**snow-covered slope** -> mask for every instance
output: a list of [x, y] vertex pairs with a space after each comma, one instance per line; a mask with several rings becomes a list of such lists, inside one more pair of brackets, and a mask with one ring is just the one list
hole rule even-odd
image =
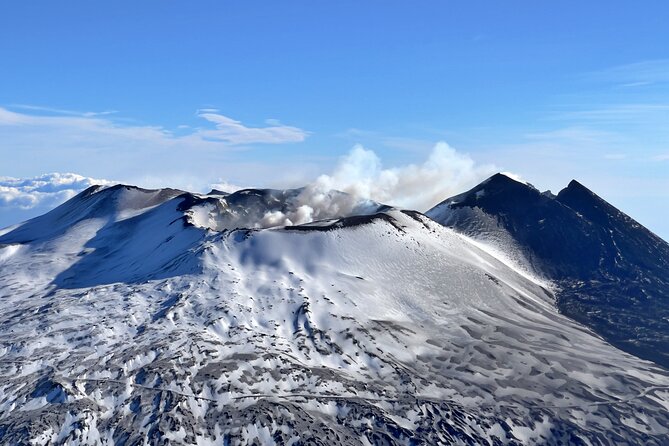
[[246, 215], [243, 228], [224, 224], [231, 207], [238, 216], [247, 205], [236, 206], [227, 194], [201, 196], [174, 191], [151, 191], [118, 187], [88, 190], [56, 210], [0, 236], [0, 443], [13, 444], [385, 444], [664, 444], [669, 433], [669, 377], [666, 371], [612, 347], [586, 328], [559, 314], [542, 282], [509, 267], [465, 238], [417, 213], [364, 203], [300, 226], [260, 228], [268, 212], [295, 213], [294, 192], [250, 192], [236, 196], [272, 196]]
[[669, 244], [574, 180], [557, 195], [542, 193], [530, 185], [519, 182], [501, 174], [497, 174], [467, 192], [446, 200], [426, 213], [431, 218], [503, 253], [524, 269], [542, 275], [556, 284], [557, 307], [565, 314], [587, 325], [616, 346], [643, 358], [652, 360], [669, 369]]

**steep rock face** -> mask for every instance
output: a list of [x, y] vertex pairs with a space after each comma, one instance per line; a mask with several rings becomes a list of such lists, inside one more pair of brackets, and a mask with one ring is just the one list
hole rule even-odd
[[[583, 326], [556, 312], [551, 293], [529, 275], [522, 275], [461, 236], [418, 213], [384, 208], [368, 215], [343, 216], [299, 226], [215, 230], [192, 222], [192, 210], [216, 197], [168, 192], [159, 199], [139, 200], [155, 193], [123, 188], [105, 194], [138, 194], [132, 209], [100, 207], [82, 217], [78, 212], [56, 232], [29, 231], [25, 225], [1, 237], [0, 271], [0, 442], [11, 444], [283, 444], [662, 444], [668, 435], [669, 377], [666, 371], [612, 347]], [[101, 190], [85, 194], [51, 215], [61, 216], [68, 207], [90, 203]], [[118, 203], [104, 194], [97, 198]]]
[[426, 213], [434, 220], [476, 239], [501, 247], [522, 265], [556, 282], [560, 288], [557, 292], [557, 305], [563, 313], [587, 325], [618, 347], [669, 368], [669, 244], [574, 180], [556, 196], [540, 192], [532, 186], [515, 181], [499, 173], [467, 192], [444, 201]]

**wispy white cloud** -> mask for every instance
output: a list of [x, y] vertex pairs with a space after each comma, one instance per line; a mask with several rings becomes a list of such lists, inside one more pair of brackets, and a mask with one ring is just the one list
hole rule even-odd
[[584, 74], [584, 79], [596, 82], [603, 82], [616, 84], [627, 87], [638, 87], [661, 83], [669, 83], [669, 59], [656, 59], [615, 66], [600, 70], [591, 72]]
[[562, 96], [560, 102], [547, 117], [549, 121], [559, 121], [568, 126], [577, 126], [627, 135], [628, 140], [634, 143], [634, 139], [642, 141], [644, 145], [653, 144], [653, 140], [665, 139], [667, 135], [666, 124], [669, 120], [669, 59], [656, 59], [609, 67], [597, 71], [584, 73], [577, 78], [577, 90], [570, 95]]
[[308, 133], [295, 127], [278, 124], [251, 127], [213, 111], [198, 111], [202, 125], [170, 129], [162, 126], [144, 125], [110, 116], [92, 115], [86, 113], [72, 114], [0, 107], [0, 175], [30, 176], [44, 172], [75, 171], [93, 177], [108, 177], [149, 186], [204, 187], [214, 178], [225, 176], [236, 181], [248, 182], [250, 177], [276, 169], [279, 162], [270, 165], [252, 156], [245, 159], [239, 158], [241, 152], [249, 149], [262, 150], [261, 145], [302, 142]]
[[8, 127], [33, 127], [39, 130], [46, 128], [63, 132], [72, 131], [84, 132], [81, 137], [89, 136], [86, 132], [93, 133], [95, 137], [112, 136], [155, 142], [172, 145], [181, 141], [206, 145], [211, 142], [222, 142], [228, 145], [253, 144], [277, 144], [304, 141], [309, 133], [296, 127], [277, 124], [264, 127], [247, 127], [240, 122], [209, 109], [199, 111], [198, 116], [215, 125], [214, 129], [200, 128], [188, 135], [176, 135], [161, 126], [128, 125], [102, 117], [108, 112], [96, 113], [90, 112], [80, 113], [42, 107], [20, 106], [33, 111], [50, 111], [58, 115], [41, 115], [21, 113], [0, 107], [0, 129]]
[[581, 122], [599, 123], [603, 124], [610, 123], [632, 122], [643, 123], [657, 122], [659, 120], [666, 121], [669, 117], [669, 103], [624, 103], [622, 104], [608, 104], [556, 113], [553, 116], [554, 119], [567, 120]]
[[264, 143], [275, 144], [304, 141], [309, 133], [296, 127], [282, 125], [275, 120], [270, 120], [269, 127], [248, 127], [242, 124], [241, 122], [220, 114], [209, 111], [197, 114], [202, 118], [215, 124], [216, 129], [208, 130], [199, 130], [195, 135], [208, 139], [220, 141], [235, 145], [241, 144]]
[[105, 116], [114, 114], [119, 112], [113, 110], [101, 111], [97, 112], [89, 111], [85, 112], [63, 109], [59, 108], [22, 104], [13, 104], [11, 108], [33, 111], [50, 113], [55, 114], [76, 116], [85, 117]]
[[[666, 172], [655, 172], [652, 161], [659, 161], [656, 154], [665, 152], [669, 134], [669, 72], [669, 59], [657, 59], [610, 67], [594, 72], [585, 73], [580, 76], [577, 83], [578, 90], [569, 95], [561, 96], [551, 112], [546, 113], [541, 129], [525, 135], [514, 143], [517, 153], [542, 154], [541, 159], [527, 157], [521, 161], [541, 165], [545, 175], [554, 177], [580, 174], [584, 179], [595, 175], [652, 177], [662, 181], [667, 177]], [[602, 159], [609, 162], [598, 164]]]
[[584, 126], [569, 126], [550, 130], [529, 132], [523, 135], [523, 139], [535, 142], [546, 142], [564, 144], [577, 144], [580, 146], [587, 144], [598, 146], [604, 144], [608, 144], [619, 136], [611, 132], [592, 128]]

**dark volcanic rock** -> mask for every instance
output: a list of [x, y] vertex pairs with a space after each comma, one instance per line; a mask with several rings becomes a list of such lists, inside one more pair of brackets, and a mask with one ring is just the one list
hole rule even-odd
[[534, 270], [558, 284], [557, 305], [563, 313], [591, 328], [617, 347], [669, 368], [669, 244], [576, 181], [572, 182], [557, 195], [542, 193], [530, 185], [521, 183], [498, 173], [466, 193], [448, 199], [431, 209], [427, 215], [439, 222], [475, 238], [490, 240], [511, 239]]

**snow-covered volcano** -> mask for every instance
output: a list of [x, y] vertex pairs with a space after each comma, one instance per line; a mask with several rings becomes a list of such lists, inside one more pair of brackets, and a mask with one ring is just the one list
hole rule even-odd
[[245, 190], [232, 194], [195, 195], [174, 190], [148, 191], [125, 186], [89, 189], [48, 214], [5, 231], [0, 239], [0, 442], [8, 444], [517, 444], [665, 444], [669, 430], [669, 372], [614, 348], [585, 327], [558, 313], [549, 284], [493, 256], [468, 239], [418, 213], [350, 199], [335, 192], [317, 197], [324, 206], [312, 207], [301, 189], [290, 191]]
[[530, 185], [516, 181], [504, 175], [497, 174], [467, 192], [446, 200], [427, 212], [432, 219], [499, 250], [529, 271], [534, 271], [556, 283], [557, 307], [567, 315], [587, 325], [613, 344], [631, 353], [669, 368], [669, 244], [575, 180], [556, 195], [546, 192], [542, 193]]

